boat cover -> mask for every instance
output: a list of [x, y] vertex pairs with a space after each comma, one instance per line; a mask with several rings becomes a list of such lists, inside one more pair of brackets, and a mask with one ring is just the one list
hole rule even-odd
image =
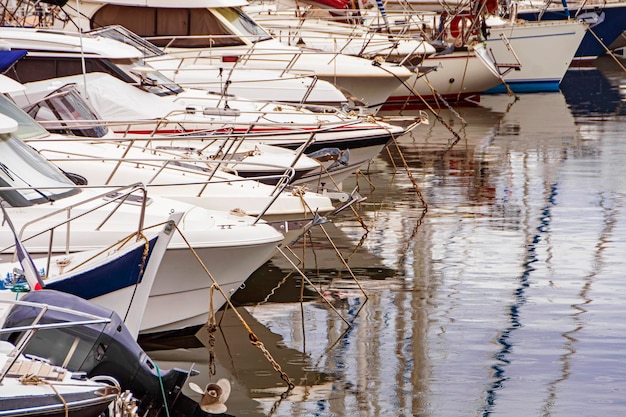
[[0, 73], [4, 73], [13, 66], [16, 62], [27, 54], [27, 50], [0, 50]]
[[[160, 97], [140, 89], [108, 74], [96, 72], [73, 76], [63, 77], [35, 83], [31, 86], [27, 84], [28, 94], [31, 98], [39, 95], [46, 89], [48, 93], [68, 84], [75, 84], [77, 89], [89, 102], [103, 120], [112, 121], [135, 121], [156, 119], [175, 111], [180, 111], [180, 104], [175, 104], [169, 97]], [[36, 85], [37, 91], [31, 89]]]

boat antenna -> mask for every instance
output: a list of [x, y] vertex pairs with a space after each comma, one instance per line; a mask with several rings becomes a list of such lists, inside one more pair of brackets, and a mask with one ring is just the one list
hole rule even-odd
[[76, 0], [77, 13], [78, 17], [78, 29], [80, 44], [80, 48], [81, 66], [83, 78], [85, 97], [88, 101], [89, 95], [87, 86], [86, 71], [86, 66], [84, 52], [83, 40], [82, 17], [80, 10], [80, 0]]

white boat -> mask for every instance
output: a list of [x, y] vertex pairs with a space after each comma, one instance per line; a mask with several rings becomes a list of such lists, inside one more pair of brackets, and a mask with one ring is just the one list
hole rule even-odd
[[64, 255], [42, 257], [35, 261], [25, 249], [23, 243], [17, 237], [10, 218], [4, 217], [3, 222], [8, 224], [16, 238], [15, 255], [8, 260], [0, 259], [0, 274], [5, 277], [0, 283], [0, 299], [11, 300], [27, 292], [46, 288], [73, 294], [89, 300], [112, 310], [122, 317], [126, 326], [134, 336], [138, 336], [145, 309], [155, 278], [171, 237], [175, 234], [176, 225], [183, 213], [175, 213], [160, 229], [155, 227], [136, 230], [124, 238], [97, 250], [68, 253]]
[[393, 32], [388, 32], [371, 18], [356, 18], [346, 21], [332, 15], [321, 18], [318, 14], [319, 9], [298, 6], [291, 9], [276, 11], [276, 2], [264, 2], [246, 7], [246, 11], [250, 11], [257, 21], [270, 30], [276, 38], [290, 42], [301, 42], [313, 48], [329, 52], [339, 51], [343, 53], [403, 64], [412, 70], [412, 76], [393, 91], [381, 110], [403, 110], [426, 107], [427, 103], [447, 101], [454, 104], [469, 99], [478, 100], [480, 93], [501, 84], [502, 79], [495, 64], [483, 45], [479, 43], [472, 43], [462, 48], [450, 49], [436, 48], [417, 31], [402, 32], [402, 28]]
[[[90, 73], [84, 76], [70, 77], [27, 83], [22, 90], [13, 93], [12, 99], [45, 126], [47, 130], [76, 137], [87, 137], [94, 142], [98, 137], [115, 142], [116, 138], [153, 152], [170, 153], [173, 158], [194, 157], [225, 170], [247, 178], [254, 177], [265, 183], [276, 183], [289, 173], [288, 182], [292, 181], [319, 169], [319, 163], [303, 154], [290, 150], [245, 140], [245, 136], [231, 135], [215, 136], [211, 140], [202, 133], [192, 134], [184, 131], [186, 119], [205, 125], [207, 130], [212, 130], [213, 121], [223, 119], [225, 124], [229, 121], [227, 109], [212, 115], [206, 107], [202, 112], [183, 105], [177, 105], [113, 79], [107, 74]], [[95, 104], [108, 115], [108, 121], [103, 120], [83, 97], [90, 97], [89, 101]], [[108, 81], [108, 86], [118, 88], [113, 96], [107, 92], [99, 95], [97, 90]], [[126, 92], [129, 96], [118, 98], [120, 92]], [[5, 77], [0, 82], [0, 89], [2, 82], [13, 81]], [[89, 86], [86, 90], [82, 81], [88, 81]], [[118, 97], [117, 102], [111, 102], [113, 97]], [[82, 90], [83, 94], [79, 94], [77, 86]], [[227, 125], [219, 124], [220, 129]], [[141, 101], [132, 101], [133, 97]]]
[[593, 66], [593, 61], [599, 56], [607, 53], [608, 49], [612, 49], [624, 44], [626, 40], [626, 4], [620, 0], [591, 0], [587, 1], [564, 1], [560, 2], [544, 1], [515, 1], [510, 8], [510, 14], [514, 15], [519, 19], [530, 21], [579, 20], [588, 24], [589, 28], [576, 52], [571, 67], [586, 67]]
[[[575, 53], [587, 31], [587, 24], [575, 20], [532, 22], [498, 17], [499, 7], [497, 2], [487, 1], [481, 7], [478, 16], [469, 3], [454, 8], [452, 3], [433, 19], [432, 15], [425, 15], [420, 21], [429, 25], [426, 29], [432, 39], [438, 39], [451, 45], [467, 42], [471, 40], [484, 44], [485, 49], [494, 62], [504, 82], [487, 90], [488, 93], [520, 92], [537, 92], [558, 91], [559, 84], [573, 60]], [[390, 19], [403, 22], [405, 18], [401, 13], [396, 20], [395, 14], [390, 13]]]
[[[59, 366], [51, 366], [42, 359], [37, 359], [21, 356], [13, 362], [9, 355], [12, 345], [7, 342], [0, 341], [0, 382], [2, 386], [0, 393], [0, 417], [28, 416], [39, 417], [97, 417], [107, 410], [109, 406], [115, 402], [119, 394], [118, 388], [103, 381], [110, 381], [109, 378], [78, 379], [82, 373], [74, 374]], [[30, 384], [26, 381], [39, 381]]]
[[446, 102], [454, 105], [465, 101], [472, 102], [477, 102], [483, 92], [501, 85], [503, 80], [496, 66], [484, 45], [478, 42], [470, 46], [454, 50], [446, 50], [424, 58], [417, 70], [407, 82], [399, 87], [393, 92], [382, 110], [404, 110], [424, 107], [426, 102], [436, 103], [440, 106], [446, 106]]
[[[508, 86], [515, 92], [541, 92], [558, 91], [560, 83], [573, 60], [576, 52], [586, 34], [588, 25], [578, 20], [562, 20], [515, 23], [495, 17], [491, 17], [486, 20], [489, 35], [485, 41], [489, 49], [495, 58], [496, 62], [511, 62], [517, 58], [521, 64], [520, 70], [510, 71], [504, 74], [504, 79]], [[489, 92], [505, 92], [504, 86], [498, 86]], [[507, 40], [503, 44], [502, 39]]]
[[[203, 149], [212, 141], [222, 142], [231, 139], [243, 140], [251, 147], [270, 145], [288, 149], [292, 152], [304, 146], [306, 155], [317, 160], [314, 169], [300, 170], [292, 184], [308, 184], [313, 191], [327, 189], [336, 190], [345, 178], [370, 161], [395, 137], [402, 135], [407, 129], [387, 123], [347, 115], [340, 112], [317, 113], [304, 110], [294, 111], [286, 106], [266, 105], [267, 109], [255, 111], [249, 107], [257, 105], [235, 100], [229, 102], [230, 111], [214, 112], [216, 101], [210, 97], [203, 100], [196, 93], [180, 94], [174, 98], [157, 96], [143, 91], [108, 75], [99, 73], [67, 77], [46, 82], [54, 89], [69, 83], [75, 84], [103, 120], [107, 121], [114, 132], [137, 139], [141, 135], [172, 135], [181, 129], [187, 134], [179, 140], [171, 137], [172, 145], [190, 149]], [[301, 166], [305, 160], [289, 152], [286, 158], [296, 158]], [[234, 168], [238, 174], [245, 175], [244, 164]], [[284, 157], [282, 171], [290, 164]], [[83, 78], [88, 80], [87, 90], [82, 83]], [[20, 104], [26, 106], [27, 102], [22, 100]]]
[[350, 106], [350, 100], [333, 83], [320, 79], [316, 76], [285, 73], [284, 71], [253, 68], [226, 68], [222, 65], [191, 63], [169, 55], [154, 45], [121, 26], [116, 25], [92, 30], [85, 35], [88, 39], [92, 37], [106, 37], [131, 45], [141, 52], [144, 62], [149, 61], [150, 65], [174, 83], [183, 87], [201, 89], [225, 96], [234, 96], [253, 101], [264, 102], [268, 101], [313, 106], [334, 107], [338, 108]]
[[[174, 329], [203, 323], [209, 310], [208, 300], [213, 292], [211, 288], [213, 283], [199, 263], [195, 252], [228, 297], [247, 279], [249, 275], [268, 259], [277, 245], [283, 240], [283, 235], [269, 226], [250, 217], [203, 209], [170, 199], [151, 197], [146, 203], [145, 224], [155, 224], [164, 220], [173, 210], [186, 212], [178, 227], [185, 239], [178, 234], [171, 240], [152, 289], [140, 332]], [[2, 168], [0, 172], [1, 184], [14, 188], [2, 190], [0, 195], [7, 205], [6, 209], [31, 254], [48, 253], [49, 237], [39, 236], [31, 238], [34, 230], [57, 228], [54, 234], [53, 252], [62, 253], [96, 249], [102, 246], [100, 242], [110, 242], [126, 234], [137, 221], [145, 195], [135, 195], [130, 191], [111, 191], [101, 194], [89, 189], [79, 189], [57, 169], [14, 136], [17, 123], [3, 115], [2, 121]], [[57, 227], [73, 217], [78, 217], [69, 234], [65, 227]], [[14, 243], [9, 236], [0, 235], [0, 246], [7, 247]], [[223, 305], [225, 299], [219, 294], [212, 305], [217, 309]], [[162, 305], [174, 305], [180, 308], [164, 311]], [[89, 218], [82, 215], [95, 210]], [[237, 259], [236, 262], [224, 262], [225, 259]], [[19, 192], [15, 187], [27, 187]], [[194, 248], [194, 254], [189, 248], [189, 244]]]
[[242, 9], [275, 38], [288, 45], [299, 46], [305, 46], [317, 50], [332, 53], [340, 53], [372, 59], [384, 57], [386, 61], [398, 63], [413, 56], [427, 56], [435, 53], [436, 49], [425, 40], [418, 36], [404, 36], [400, 34], [391, 35], [382, 31], [376, 32], [360, 24], [350, 24], [330, 18], [318, 16], [315, 9], [308, 9], [294, 3], [292, 8], [279, 8], [276, 2], [250, 3]]
[[[80, 88], [103, 119], [116, 122], [115, 131], [132, 135], [153, 133], [168, 134], [201, 130], [209, 140], [245, 136], [247, 141], [257, 144], [267, 144], [296, 149], [311, 141], [306, 151], [320, 153], [325, 160], [319, 169], [297, 183], [307, 183], [318, 188], [337, 188], [344, 178], [377, 155], [392, 138], [405, 132], [402, 128], [369, 119], [362, 119], [336, 111], [320, 113], [279, 104], [258, 103], [215, 95], [199, 90], [184, 90], [172, 84], [161, 84], [163, 76], [152, 70], [154, 78], [145, 89], [163, 96], [157, 97], [128, 86], [102, 75], [100, 87], [91, 82], [85, 87], [84, 81], [87, 76], [77, 76], [71, 79]], [[14, 48], [32, 48], [35, 52], [16, 63], [11, 75], [30, 81], [57, 77], [60, 72], [80, 73], [80, 55], [71, 51], [83, 51], [93, 59], [86, 67], [94, 69], [106, 67], [118, 77], [128, 82], [134, 72], [126, 65], [116, 65], [115, 54], [109, 54], [113, 40], [99, 37], [96, 43], [83, 38], [82, 48], [75, 34], [59, 35], [25, 28], [0, 28], [0, 36]], [[58, 69], [53, 71], [38, 71], [42, 67]], [[319, 174], [333, 177], [319, 180]], [[116, 55], [127, 45], [119, 45]], [[143, 126], [138, 120], [148, 121]], [[329, 153], [327, 148], [336, 148]], [[125, 94], [115, 93], [124, 90]]]
[[[336, 53], [327, 53], [286, 45], [273, 38], [249, 16], [239, 8], [247, 3], [243, 0], [197, 1], [173, 1], [169, 3], [161, 1], [119, 1], [112, 3], [105, 1], [94, 0], [81, 2], [80, 10], [84, 17], [69, 19], [86, 30], [112, 25], [121, 25], [161, 47], [171, 56], [185, 59], [181, 61], [168, 60], [169, 64], [162, 64], [159, 69], [176, 70], [191, 65], [212, 65], [224, 68], [248, 68], [277, 70], [294, 75], [310, 75], [333, 83], [352, 97], [353, 101], [363, 103], [363, 107], [374, 113], [379, 109], [393, 90], [410, 76], [410, 71], [401, 65], [393, 65]], [[149, 17], [159, 14], [159, 20], [169, 24], [146, 27], [140, 22], [151, 21]], [[65, 7], [66, 14], [75, 16], [75, 11]], [[179, 19], [190, 14], [194, 19]]]

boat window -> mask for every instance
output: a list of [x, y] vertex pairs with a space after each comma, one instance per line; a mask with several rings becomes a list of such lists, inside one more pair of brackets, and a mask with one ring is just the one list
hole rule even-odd
[[106, 128], [99, 123], [99, 118], [96, 114], [80, 95], [74, 85], [66, 85], [48, 95], [39, 102], [25, 109], [28, 114], [38, 122], [43, 122], [44, 127], [50, 132], [86, 137], [103, 137], [107, 132]]
[[[78, 193], [79, 189], [75, 188], [68, 178], [53, 165], [34, 150], [12, 134], [0, 134], [0, 187], [34, 187], [29, 189], [11, 190], [0, 190], [0, 198], [13, 207], [23, 207], [61, 199]], [[47, 187], [59, 187], [52, 189], [47, 189]]]
[[248, 37], [249, 40], [253, 42], [270, 39], [271, 37], [265, 30], [239, 8], [230, 7], [228, 8], [218, 8], [214, 10], [226, 19], [231, 24], [239, 30], [241, 35]]
[[161, 47], [198, 48], [217, 46], [228, 46], [245, 45], [244, 41], [207, 8], [162, 8], [125, 6], [108, 4], [98, 10], [91, 19], [91, 28], [97, 28], [112, 25], [120, 25], [142, 37], [147, 38], [151, 43]]
[[[47, 57], [29, 57], [28, 55], [19, 61], [5, 74], [21, 83], [25, 83], [81, 74], [83, 73], [81, 60], [79, 56], [63, 58]], [[128, 82], [128, 77], [117, 69], [106, 60], [89, 58], [85, 60], [85, 69], [87, 73], [96, 72], [102, 72], [107, 73]]]
[[49, 134], [46, 130], [21, 109], [12, 101], [3, 95], [0, 95], [0, 113], [1, 113], [13, 119], [18, 122], [18, 131], [14, 134], [22, 140], [44, 137], [48, 136]]

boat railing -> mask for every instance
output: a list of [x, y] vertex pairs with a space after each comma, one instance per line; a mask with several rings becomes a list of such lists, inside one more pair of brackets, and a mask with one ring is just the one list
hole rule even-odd
[[[112, 185], [116, 182], [116, 175], [120, 173], [120, 181], [124, 180], [121, 168], [125, 166], [140, 167], [151, 170], [152, 177], [142, 184], [146, 189], [172, 187], [194, 188], [195, 196], [210, 198], [211, 192], [215, 187], [224, 184], [248, 183], [253, 185], [260, 182], [272, 187], [268, 194], [269, 200], [256, 216], [255, 222], [260, 221], [283, 191], [289, 187], [295, 177], [295, 166], [299, 156], [303, 152], [296, 153], [290, 166], [269, 163], [200, 158], [194, 158], [182, 155], [164, 148], [158, 150], [165, 157], [134, 157], [130, 156], [112, 157], [74, 152], [66, 150], [47, 149], [44, 145], [38, 145], [38, 151], [53, 163], [70, 161], [75, 162], [90, 162], [111, 163], [111, 170], [103, 186]], [[274, 173], [240, 176], [244, 167], [253, 167], [257, 170], [267, 169], [277, 171]], [[141, 152], [153, 152], [155, 148], [146, 147], [137, 141], [133, 143], [128, 144]], [[181, 180], [173, 182], [163, 178], [167, 173], [178, 173]], [[65, 139], [53, 139], [53, 141], [84, 142], [83, 139], [67, 138]], [[116, 139], [104, 141], [113, 144], [129, 143], [128, 140]], [[304, 143], [303, 149], [311, 143]], [[145, 142], [145, 138], [140, 141]]]
[[[113, 162], [115, 166], [103, 185], [110, 185], [121, 165], [126, 164], [151, 168], [154, 172], [152, 177], [144, 184], [147, 188], [158, 187], [192, 185], [204, 185], [203, 189], [212, 184], [263, 181], [273, 180], [277, 182], [285, 181], [289, 183], [294, 176], [294, 168], [290, 166], [260, 162], [238, 161], [223, 159], [212, 160], [204, 158], [197, 158], [174, 155], [165, 148], [159, 148], [158, 152], [166, 155], [170, 152], [171, 156], [159, 157], [133, 157], [129, 156], [117, 157], [108, 157], [100, 155], [93, 155], [65, 150], [47, 149], [43, 146], [37, 150], [52, 163], [70, 160], [76, 162], [87, 162], [91, 161], [106, 162]], [[219, 179], [219, 168], [224, 168], [223, 172], [239, 175], [241, 169], [247, 166], [285, 171], [281, 174], [263, 175], [258, 175], [246, 177], [230, 177], [223, 179]], [[159, 181], [159, 175], [169, 170], [184, 174], [197, 174], [207, 177], [201, 181], [183, 181], [171, 183]], [[134, 148], [154, 151], [154, 148], [133, 144]], [[204, 191], [199, 191], [198, 196], [202, 195]], [[79, 142], [85, 142], [81, 138]]]
[[[254, 70], [267, 70], [268, 68], [256, 63], [252, 57], [257, 58], [264, 58], [261, 62], [284, 62], [291, 59], [294, 53], [304, 53], [304, 51], [277, 51], [271, 48], [260, 47], [256, 44], [249, 46], [240, 46], [226, 49], [222, 48], [195, 48], [183, 51], [178, 49], [175, 53], [168, 53], [163, 57], [150, 58], [148, 62], [166, 60], [178, 60], [177, 71], [185, 71], [189, 70], [189, 65], [211, 65], [230, 70], [242, 67], [245, 63], [245, 69]], [[315, 71], [309, 68], [299, 68], [297, 73], [288, 73], [289, 77], [316, 77], [317, 75]], [[278, 79], [288, 74], [283, 70], [278, 72]]]
[[[291, 74], [293, 70], [301, 74], [306, 71], [312, 74], [309, 63], [301, 62], [303, 57], [313, 55], [317, 60], [324, 59], [330, 66], [342, 53], [338, 51], [325, 51], [321, 52], [317, 50], [297, 49], [281, 50], [272, 46], [268, 47], [261, 42], [253, 42], [249, 44], [224, 47], [216, 42], [216, 46], [197, 47], [185, 49], [172, 46], [164, 46], [164, 51], [174, 56], [201, 59], [209, 59], [211, 63], [221, 62], [230, 66], [244, 65], [247, 67], [250, 63], [259, 69], [263, 68], [263, 63], [268, 61], [275, 64], [271, 67], [276, 68], [275, 63], [281, 63], [282, 68], [282, 74]], [[187, 39], [219, 39], [229, 35], [196, 35], [194, 36], [171, 36], [145, 37], [149, 41], [157, 43], [168, 40], [170, 45], [175, 45], [176, 41]], [[305, 65], [297, 66], [301, 63]]]
[[[104, 217], [94, 229], [99, 231], [107, 223], [123, 204], [139, 205], [137, 232], [138, 237], [144, 226], [145, 208], [149, 201], [145, 185], [141, 183], [135, 183], [130, 185], [109, 187], [82, 185], [75, 188], [105, 190], [104, 192], [93, 195], [74, 204], [69, 205], [40, 217], [36, 217], [23, 224], [16, 236], [21, 242], [26, 242], [49, 233], [48, 252], [49, 258], [55, 250], [55, 233], [63, 228], [65, 232], [65, 253], [69, 254], [71, 245], [71, 223], [91, 215], [102, 214], [101, 208], [107, 207]], [[39, 192], [46, 190], [51, 190], [62, 188], [56, 185], [56, 187], [0, 187], [0, 191], [10, 191], [31, 190], [35, 189]], [[14, 248], [15, 244], [0, 249], [0, 254]], [[38, 231], [26, 236], [27, 231], [38, 228]], [[46, 227], [37, 227], [41, 224], [46, 224]], [[68, 188], [67, 184], [63, 189]]]
[[[226, 68], [212, 64], [219, 72], [218, 78], [212, 81], [205, 79], [187, 82], [181, 81], [176, 82], [176, 85], [181, 87], [198, 88], [206, 90], [211, 94], [217, 94], [227, 98], [232, 96], [228, 90], [233, 83], [244, 86], [261, 83], [267, 85], [267, 83], [280, 82], [286, 80], [285, 75], [272, 77], [260, 76], [253, 79], [234, 79], [234, 77], [237, 66], [228, 67]], [[173, 71], [178, 74], [185, 73], [195, 73], [203, 76], [206, 72], [206, 68], [199, 66], [195, 66], [200, 58], [173, 57], [165, 55], [160, 57], [151, 58], [149, 62], [154, 63], [158, 66], [161, 62], [174, 62], [177, 64], [164, 71]], [[288, 80], [302, 80], [306, 87], [301, 97], [298, 102], [299, 107], [307, 107], [306, 103], [314, 90], [319, 78], [314, 72], [300, 74], [293, 74], [289, 75]], [[316, 111], [323, 111], [327, 112], [336, 110], [337, 108], [329, 106], [325, 109], [318, 105], [315, 105]], [[274, 100], [257, 99], [256, 102], [280, 103]], [[247, 66], [246, 70], [262, 69]], [[220, 91], [210, 90], [216, 87]], [[190, 66], [188, 61], [193, 61]]]
[[363, 40], [364, 52], [366, 46], [371, 47], [373, 51], [379, 45], [390, 48], [402, 42], [414, 42], [430, 38], [430, 29], [436, 26], [436, 15], [432, 12], [390, 12], [387, 21], [382, 21], [380, 13], [364, 10], [358, 19], [347, 19], [339, 14], [339, 10], [336, 14], [322, 15], [314, 14], [310, 17], [306, 11], [299, 14], [286, 12], [266, 14], [253, 14], [256, 21], [282, 41], [283, 31], [292, 34], [290, 39], [297, 38], [298, 32], [306, 32], [306, 37], [312, 39], [316, 38], [315, 31], [326, 30], [326, 28], [320, 27], [318, 23], [327, 24], [329, 33], [322, 35], [325, 39], [331, 38], [339, 42], [353, 41], [357, 39]]
[[[0, 385], [12, 367], [22, 354], [35, 334], [40, 330], [97, 325], [105, 325], [111, 322], [111, 318], [105, 318], [95, 315], [67, 308], [44, 304], [18, 300], [0, 300], [0, 311], [5, 311], [16, 305], [34, 308], [39, 310], [39, 312], [31, 324], [27, 325], [0, 328], [0, 335], [20, 332], [22, 335], [12, 351], [7, 356], [7, 360], [4, 366], [0, 371]], [[69, 314], [77, 318], [75, 320], [50, 323], [40, 323], [48, 311], [55, 311]]]
[[[176, 72], [194, 70], [191, 68], [185, 68], [185, 59], [177, 58], [169, 56], [161, 49], [144, 38], [139, 36], [133, 32], [120, 25], [116, 25], [92, 30], [86, 33], [90, 35], [107, 37], [133, 46], [144, 54], [144, 59], [150, 59], [152, 63], [154, 60], [163, 61], [179, 61], [175, 68]], [[301, 74], [292, 76], [292, 78], [308, 78], [312, 79], [299, 103], [304, 104], [312, 92], [318, 79], [314, 72], [307, 74]], [[227, 95], [228, 86], [232, 81], [233, 68], [229, 68], [231, 69], [226, 71], [226, 77], [222, 77], [222, 80], [211, 83], [212, 85], [218, 83], [222, 84], [220, 94]], [[268, 82], [281, 80], [281, 76], [273, 79], [256, 79], [252, 82]], [[245, 83], [245, 80], [238, 80], [237, 83]], [[224, 72], [223, 67], [220, 71]]]

